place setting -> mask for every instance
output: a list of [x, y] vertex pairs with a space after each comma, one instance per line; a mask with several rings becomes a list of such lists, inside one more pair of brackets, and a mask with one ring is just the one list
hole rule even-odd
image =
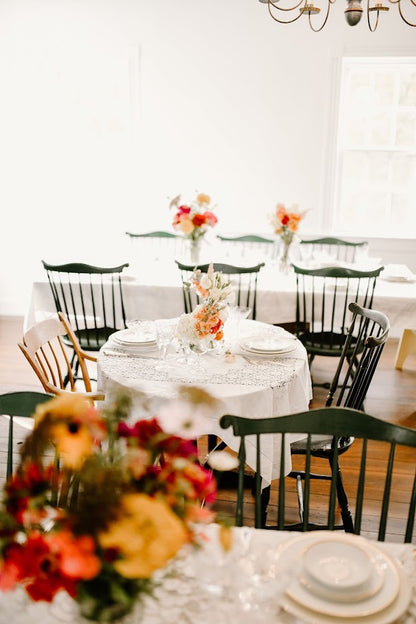
[[369, 624], [390, 624], [398, 619], [406, 610], [411, 598], [411, 589], [410, 584], [400, 564], [375, 544], [355, 535], [337, 535], [332, 532], [320, 531], [318, 535], [309, 533], [286, 542], [279, 547], [279, 558], [288, 562], [294, 571], [292, 579], [288, 582], [281, 600], [281, 605], [284, 610], [308, 624], [320, 624], [328, 622], [334, 624], [356, 623]]

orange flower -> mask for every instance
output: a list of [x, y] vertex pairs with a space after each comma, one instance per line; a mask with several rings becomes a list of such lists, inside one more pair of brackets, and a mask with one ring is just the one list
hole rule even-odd
[[209, 204], [211, 200], [209, 195], [203, 193], [199, 193], [196, 198], [197, 203], [201, 205], [202, 204]]
[[115, 550], [120, 553], [120, 558], [113, 563], [115, 569], [123, 576], [127, 578], [149, 578], [154, 571], [164, 566], [188, 540], [188, 534], [184, 524], [174, 512], [168, 507], [166, 503], [143, 494], [137, 493], [123, 495], [120, 502], [120, 514], [116, 521], [111, 523], [106, 531], [100, 533], [98, 537], [101, 548]]

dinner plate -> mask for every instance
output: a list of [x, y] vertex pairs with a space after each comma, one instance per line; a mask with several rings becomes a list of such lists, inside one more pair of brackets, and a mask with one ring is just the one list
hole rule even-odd
[[243, 339], [240, 343], [241, 348], [252, 353], [265, 354], [273, 354], [289, 352], [297, 348], [296, 341], [294, 338], [290, 338], [269, 336], [254, 336]]
[[302, 558], [309, 547], [323, 538], [329, 542], [336, 542], [343, 538], [348, 543], [360, 546], [374, 561], [374, 575], [384, 574], [383, 581], [378, 591], [374, 592], [367, 598], [360, 600], [352, 600], [341, 603], [337, 600], [332, 600], [322, 597], [305, 586], [301, 576], [293, 580], [286, 590], [286, 596], [288, 603], [288, 611], [293, 605], [312, 614], [313, 622], [330, 621], [339, 621], [330, 619], [343, 617], [341, 621], [352, 621], [359, 618], [367, 618], [385, 611], [390, 605], [397, 601], [400, 590], [400, 581], [398, 565], [385, 553], [371, 544], [357, 536], [341, 536], [326, 533], [324, 537], [321, 532], [320, 537], [308, 535], [297, 538], [283, 545], [280, 550], [280, 555], [288, 559]]
[[146, 347], [154, 347], [158, 344], [154, 338], [147, 337], [144, 334], [143, 337], [138, 336], [135, 332], [129, 329], [121, 330], [111, 335], [111, 339], [117, 343], [125, 346]]
[[400, 566], [393, 563], [396, 567], [399, 580], [399, 590], [395, 599], [385, 608], [377, 612], [366, 615], [356, 616], [352, 616], [344, 615], [344, 605], [338, 604], [338, 615], [329, 615], [315, 611], [297, 602], [287, 595], [282, 596], [281, 601], [282, 608], [297, 618], [305, 624], [391, 624], [403, 615], [408, 607], [412, 595], [411, 590], [411, 586], [407, 577]]
[[303, 564], [305, 571], [314, 582], [327, 588], [350, 595], [360, 589], [368, 581], [373, 570], [374, 561], [368, 552], [358, 545], [346, 541], [341, 539], [328, 541], [318, 541], [306, 549], [303, 556]]

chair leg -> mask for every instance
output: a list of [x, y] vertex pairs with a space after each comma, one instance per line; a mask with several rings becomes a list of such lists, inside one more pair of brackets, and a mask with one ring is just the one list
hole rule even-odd
[[[338, 502], [340, 507], [341, 517], [345, 532], [350, 533], [354, 533], [354, 528], [352, 515], [349, 506], [348, 500], [343, 483], [340, 467], [338, 462], [336, 469], [336, 489]], [[333, 463], [332, 458], [329, 458], [329, 462], [331, 467], [331, 472], [333, 469]]]

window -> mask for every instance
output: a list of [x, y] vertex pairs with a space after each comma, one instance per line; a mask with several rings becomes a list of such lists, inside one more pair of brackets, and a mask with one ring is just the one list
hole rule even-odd
[[334, 231], [346, 235], [356, 235], [358, 228], [361, 236], [416, 238], [416, 58], [343, 58], [336, 153], [336, 169]]

